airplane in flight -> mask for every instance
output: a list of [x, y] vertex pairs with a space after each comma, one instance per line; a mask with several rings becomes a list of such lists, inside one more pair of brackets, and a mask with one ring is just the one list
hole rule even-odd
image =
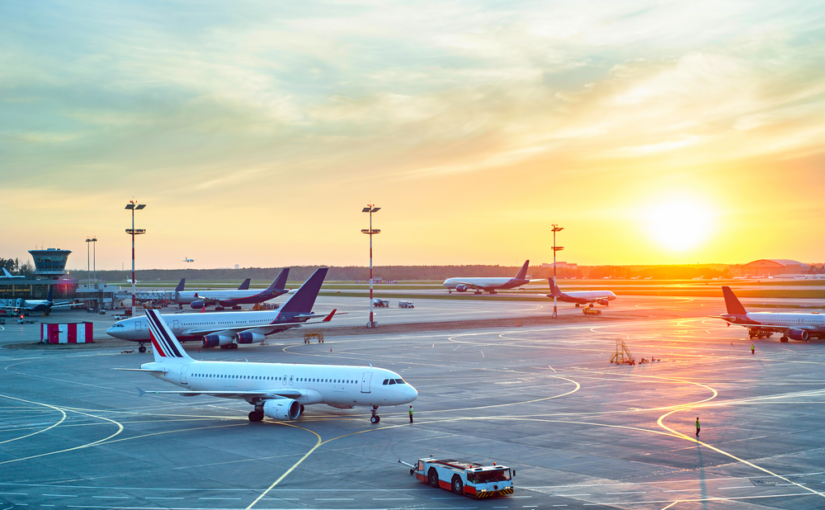
[[419, 393], [397, 373], [382, 368], [334, 365], [306, 365], [267, 363], [196, 361], [185, 352], [175, 335], [159, 312], [149, 309], [146, 317], [153, 347], [154, 362], [142, 364], [140, 369], [114, 369], [118, 370], [144, 372], [183, 389], [168, 391], [139, 391], [140, 397], [147, 393], [156, 395], [175, 394], [188, 397], [201, 395], [244, 400], [255, 407], [248, 415], [249, 422], [260, 422], [266, 417], [278, 420], [296, 420], [304, 411], [305, 405], [324, 404], [340, 409], [350, 409], [356, 406], [372, 407], [371, 424], [380, 423], [377, 407], [403, 405], [415, 400]]
[[4, 267], [2, 270], [4, 274], [0, 275], [0, 279], [24, 279], [27, 277], [23, 275], [19, 275], [17, 276], [13, 275]]
[[189, 258], [185, 256], [186, 257], [182, 260], [186, 263], [192, 263], [196, 261], [193, 259], [189, 259]]
[[514, 278], [498, 277], [489, 277], [449, 278], [442, 283], [448, 289], [449, 294], [454, 290], [461, 293], [473, 289], [475, 294], [481, 294], [486, 291], [492, 294], [496, 294], [496, 290], [502, 290], [515, 288], [530, 283], [526, 275], [530, 261], [527, 259]]
[[220, 311], [227, 307], [239, 309], [241, 304], [255, 304], [267, 301], [289, 292], [285, 288], [289, 272], [288, 268], [282, 269], [270, 286], [262, 291], [254, 289], [250, 290], [249, 285], [250, 279], [246, 279], [237, 290], [183, 291], [184, 278], [176, 290], [174, 301], [180, 305], [188, 303], [194, 309], [204, 309], [211, 305], [216, 306], [216, 310]]
[[0, 307], [4, 309], [13, 311], [14, 314], [23, 313], [42, 312], [44, 316], [48, 316], [54, 308], [67, 308], [71, 307], [71, 301], [67, 301], [58, 303], [54, 303], [53, 298], [53, 285], [50, 285], [48, 294], [46, 300], [33, 300], [20, 298], [13, 300], [4, 300]]
[[[312, 314], [312, 310], [319, 291], [329, 268], [320, 268], [276, 311], [222, 312], [208, 313], [185, 313], [173, 315], [170, 319], [172, 330], [180, 341], [201, 341], [204, 347], [220, 347], [226, 349], [237, 349], [239, 344], [251, 344], [263, 342], [267, 336], [300, 326], [311, 319], [324, 317], [323, 322], [330, 322], [336, 310], [327, 315]], [[147, 316], [140, 316], [119, 321], [107, 330], [107, 334], [116, 338], [139, 342], [139, 352], [146, 352], [144, 344], [150, 341], [149, 326]]]
[[604, 290], [586, 291], [578, 291], [562, 292], [554, 283], [552, 278], [548, 279], [551, 290], [551, 294], [546, 295], [550, 298], [556, 297], [556, 299], [563, 302], [574, 303], [577, 308], [583, 305], [589, 305], [592, 307], [594, 303], [600, 304], [604, 306], [609, 306], [609, 301], [615, 300], [618, 297], [611, 291]]
[[728, 286], [723, 286], [722, 289], [727, 313], [715, 317], [726, 321], [728, 325], [733, 324], [747, 328], [750, 339], [770, 338], [774, 333], [782, 333], [781, 342], [786, 342], [790, 340], [807, 341], [813, 338], [825, 338], [825, 316], [817, 313], [785, 313], [763, 312], [748, 312]]

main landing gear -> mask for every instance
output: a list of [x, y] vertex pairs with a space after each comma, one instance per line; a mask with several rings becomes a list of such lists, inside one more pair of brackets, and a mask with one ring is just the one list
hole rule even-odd
[[250, 422], [259, 422], [263, 420], [264, 416], [263, 408], [263, 404], [256, 404], [254, 410], [249, 413], [248, 417]]
[[371, 423], [374, 424], [378, 424], [380, 421], [380, 416], [377, 415], [377, 412], [378, 406], [373, 406], [372, 411], [372, 415], [370, 419]]
[[146, 348], [143, 342], [140, 342], [140, 344], [139, 349], [138, 349], [140, 353], [145, 353], [147, 349]]

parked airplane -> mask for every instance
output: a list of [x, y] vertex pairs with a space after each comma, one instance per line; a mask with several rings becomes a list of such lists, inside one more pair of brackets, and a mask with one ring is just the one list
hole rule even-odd
[[23, 275], [16, 276], [12, 275], [5, 267], [1, 269], [3, 270], [4, 275], [0, 275], [0, 279], [24, 279], [27, 277]]
[[546, 296], [553, 299], [554, 294], [557, 300], [564, 302], [575, 303], [576, 308], [588, 304], [592, 307], [595, 302], [605, 306], [609, 306], [609, 301], [615, 300], [617, 297], [613, 292], [605, 290], [585, 291], [580, 291], [562, 292], [554, 283], [552, 278], [548, 279], [551, 290], [551, 293]]
[[[126, 283], [130, 284], [133, 283], [131, 278], [127, 278], [126, 281]], [[136, 279], [134, 283], [139, 283], [141, 282], [137, 280]]]
[[802, 341], [806, 341], [812, 338], [825, 338], [825, 316], [817, 313], [797, 313], [747, 312], [728, 285], [722, 287], [727, 313], [713, 318], [719, 318], [726, 321], [728, 325], [733, 324], [746, 327], [750, 338], [770, 338], [773, 333], [782, 333], [781, 341], [786, 343], [790, 339]]
[[457, 292], [465, 292], [471, 289], [475, 291], [474, 294], [482, 294], [485, 290], [491, 294], [496, 294], [496, 290], [509, 289], [519, 287], [531, 282], [527, 278], [526, 280], [529, 260], [527, 260], [517, 274], [512, 278], [493, 277], [449, 278], [442, 283], [447, 289], [450, 294], [454, 289]]
[[19, 298], [15, 300], [4, 300], [0, 307], [7, 310], [12, 310], [14, 314], [23, 313], [42, 312], [44, 316], [48, 316], [54, 308], [70, 308], [72, 303], [69, 301], [58, 303], [54, 303], [53, 298], [53, 285], [50, 285], [48, 294], [46, 300], [31, 300]]
[[[312, 313], [312, 308], [329, 268], [320, 268], [290, 297], [278, 311], [221, 312], [205, 314], [201, 313], [176, 314], [171, 317], [172, 329], [181, 341], [202, 341], [203, 347], [218, 347], [235, 350], [239, 344], [250, 344], [263, 342], [266, 336], [300, 326], [310, 319], [324, 317], [323, 323], [331, 320], [336, 310], [327, 315], [317, 315]], [[139, 352], [147, 351], [143, 344], [150, 341], [147, 317], [143, 316], [131, 318], [116, 323], [106, 331], [111, 337], [140, 342]]]
[[385, 369], [347, 366], [197, 361], [188, 356], [178, 341], [173, 331], [157, 311], [148, 309], [146, 318], [152, 339], [154, 362], [141, 365], [141, 369], [114, 369], [119, 370], [145, 372], [184, 389], [175, 391], [139, 391], [139, 395], [149, 394], [177, 394], [183, 396], [205, 395], [245, 400], [255, 407], [247, 416], [251, 422], [262, 421], [264, 417], [281, 420], [295, 420], [303, 413], [305, 404], [326, 404], [339, 409], [350, 409], [356, 406], [368, 406], [372, 408], [371, 423], [376, 424], [380, 422], [377, 410], [379, 406], [394, 406], [406, 404], [415, 400], [418, 394], [414, 387], [406, 383], [399, 374]]
[[[232, 290], [226, 291], [184, 291], [185, 285], [185, 278], [182, 278], [175, 290], [175, 295], [174, 302], [180, 305], [193, 303], [193, 302], [201, 300], [199, 294], [209, 293], [210, 295], [220, 293], [237, 292]], [[242, 284], [238, 287], [237, 291], [248, 291], [250, 286], [251, 278], [246, 278]], [[257, 291], [244, 293], [244, 296], [250, 295], [254, 295]], [[198, 307], [203, 309], [203, 306]], [[283, 283], [285, 284], [285, 279]]]

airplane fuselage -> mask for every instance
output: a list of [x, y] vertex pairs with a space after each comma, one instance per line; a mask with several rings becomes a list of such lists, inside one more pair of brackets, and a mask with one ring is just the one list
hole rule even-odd
[[[467, 283], [477, 287], [485, 291], [504, 290], [515, 288], [529, 283], [529, 280], [514, 278], [498, 278], [493, 277], [489, 278], [449, 278], [442, 283], [449, 290], [456, 290], [460, 292], [463, 284]], [[474, 290], [471, 288], [465, 288], [465, 290]]]
[[746, 327], [750, 330], [769, 332], [786, 332], [790, 338], [797, 340], [806, 340], [810, 338], [825, 338], [825, 315], [814, 313], [785, 313], [763, 312], [752, 312], [743, 314], [724, 313], [720, 317], [729, 323]]
[[178, 304], [189, 304], [199, 301], [207, 301], [211, 303], [217, 303], [223, 306], [231, 306], [243, 304], [251, 304], [260, 303], [277, 297], [285, 293], [285, 290], [279, 290], [271, 291], [267, 289], [261, 290], [231, 290], [209, 291], [186, 291], [176, 292], [174, 301]]
[[151, 362], [141, 365], [142, 370], [156, 370], [153, 375], [162, 380], [192, 391], [257, 392], [280, 391], [301, 393], [295, 400], [302, 404], [328, 404], [336, 407], [369, 406], [388, 406], [401, 405], [414, 401], [418, 394], [414, 387], [404, 382], [400, 375], [386, 369], [363, 367], [261, 363], [215, 362], [192, 361], [188, 363]]
[[[190, 331], [207, 329], [217, 331], [225, 329], [247, 326], [252, 329], [282, 322], [296, 322], [301, 320], [292, 318], [297, 314], [284, 313], [280, 311], [251, 311], [247, 312], [225, 312], [176, 314], [167, 316], [167, 322], [179, 341], [200, 341], [206, 333], [191, 334]], [[143, 342], [148, 342], [150, 338], [148, 319], [144, 316], [126, 319], [118, 322], [107, 330], [107, 334], [119, 339]]]

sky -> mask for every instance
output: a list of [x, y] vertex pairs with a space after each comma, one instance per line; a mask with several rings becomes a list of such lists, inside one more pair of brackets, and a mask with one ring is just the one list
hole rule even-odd
[[107, 2], [2, 2], [0, 10], [0, 257], [28, 259], [28, 249], [48, 246], [74, 250], [67, 267], [85, 268], [85, 238], [97, 236], [96, 265], [100, 270], [130, 266], [129, 199], [148, 205], [136, 215], [136, 227], [148, 229], [137, 241], [137, 268], [184, 268], [184, 257], [194, 258], [193, 268], [368, 264], [368, 216], [360, 211], [369, 203], [382, 208], [374, 217], [375, 265], [512, 264], [552, 262], [552, 224], [559, 224], [560, 260], [585, 264], [745, 263], [758, 258], [787, 258], [810, 262], [825, 262], [821, 225], [825, 210], [825, 9], [818, 1], [698, 1], [398, 2], [147, 1]]

